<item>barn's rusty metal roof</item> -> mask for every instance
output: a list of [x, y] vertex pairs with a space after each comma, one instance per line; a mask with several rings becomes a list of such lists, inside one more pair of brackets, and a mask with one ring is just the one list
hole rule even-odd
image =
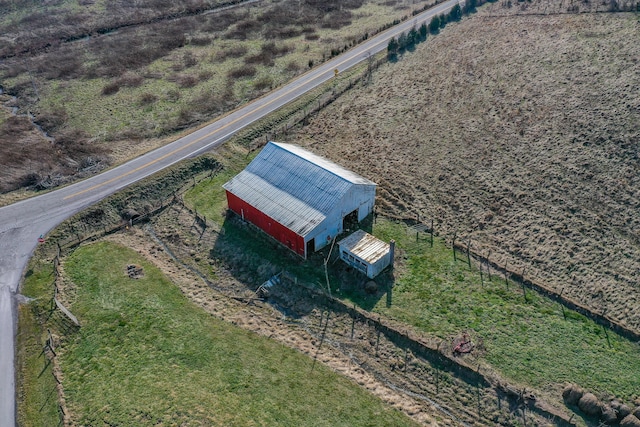
[[228, 191], [301, 236], [305, 236], [324, 220], [327, 216], [339, 203], [353, 185], [377, 186], [373, 182], [324, 158], [295, 145], [269, 142], [247, 167], [223, 186]]
[[390, 246], [389, 244], [362, 230], [357, 230], [357, 231], [338, 242], [338, 244], [341, 250], [345, 249], [362, 260], [370, 264], [373, 264], [390, 252]]

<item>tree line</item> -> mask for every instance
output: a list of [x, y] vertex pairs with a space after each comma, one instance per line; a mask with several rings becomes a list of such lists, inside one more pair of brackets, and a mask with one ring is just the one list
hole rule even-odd
[[396, 38], [390, 38], [387, 48], [387, 56], [390, 61], [397, 60], [398, 56], [402, 54], [407, 50], [412, 50], [416, 44], [426, 41], [428, 34], [436, 34], [450, 22], [460, 21], [463, 15], [467, 15], [474, 12], [478, 4], [478, 0], [467, 0], [462, 8], [458, 3], [452, 8], [448, 14], [435, 15], [428, 24], [424, 23], [417, 29], [414, 27], [407, 32], [403, 32]]

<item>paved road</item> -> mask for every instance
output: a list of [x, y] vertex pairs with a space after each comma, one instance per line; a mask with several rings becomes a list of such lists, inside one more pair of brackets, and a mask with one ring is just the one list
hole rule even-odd
[[37, 243], [38, 236], [46, 233], [67, 218], [115, 192], [135, 182], [183, 159], [203, 153], [221, 144], [234, 133], [333, 77], [335, 69], [343, 71], [366, 59], [370, 55], [385, 49], [390, 38], [428, 21], [435, 15], [447, 12], [459, 0], [449, 0], [400, 25], [384, 32], [298, 78], [286, 85], [209, 125], [168, 145], [91, 178], [46, 194], [0, 208], [0, 427], [15, 427], [15, 399], [14, 350], [16, 294], [23, 271]]

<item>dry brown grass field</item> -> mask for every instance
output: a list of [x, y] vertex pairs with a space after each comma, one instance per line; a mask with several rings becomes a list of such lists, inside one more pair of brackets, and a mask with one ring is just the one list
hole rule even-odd
[[379, 183], [378, 207], [398, 216], [435, 219], [437, 233], [450, 240], [456, 231], [459, 243], [470, 240], [473, 251], [559, 292], [640, 332], [640, 42], [640, 18], [637, 13], [608, 13], [605, 6], [593, 3], [592, 13], [566, 14], [573, 3], [505, 2], [489, 4], [471, 18], [450, 26], [394, 63], [381, 67], [368, 87], [346, 94], [287, 140], [298, 143], [348, 166]]
[[177, 138], [180, 132], [197, 127], [287, 82], [294, 77], [431, 3], [427, 0], [383, 0], [317, 1], [313, 0], [255, 1], [182, 0], [173, 2], [161, 0], [97, 2], [91, 0], [38, 2], [22, 0], [14, 2], [0, 0], [0, 194], [21, 188], [42, 189], [54, 187], [122, 162]]

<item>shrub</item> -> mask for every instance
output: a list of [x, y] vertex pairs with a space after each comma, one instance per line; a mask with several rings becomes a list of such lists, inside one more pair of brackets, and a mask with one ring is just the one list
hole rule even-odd
[[140, 96], [139, 101], [138, 101], [140, 105], [148, 105], [153, 103], [159, 98], [153, 94], [146, 92], [148, 93], [144, 93]]
[[332, 12], [325, 16], [320, 27], [324, 28], [336, 30], [346, 26], [351, 25], [352, 12], [343, 9], [338, 11]]
[[41, 177], [38, 173], [34, 172], [29, 173], [25, 174], [20, 177], [16, 180], [15, 184], [18, 188], [31, 187], [35, 186], [41, 181]]
[[237, 79], [249, 77], [253, 77], [257, 72], [256, 68], [252, 66], [246, 66], [238, 68], [229, 71], [228, 73], [228, 77], [235, 79]]
[[35, 120], [38, 125], [47, 133], [51, 133], [57, 130], [63, 126], [66, 122], [68, 118], [66, 111], [63, 107], [57, 107], [52, 110], [48, 111], [44, 111], [37, 115]]
[[447, 22], [447, 20], [445, 16], [441, 15], [440, 14], [439, 19], [440, 28], [444, 28], [446, 26]]
[[235, 58], [244, 56], [247, 52], [247, 48], [244, 46], [235, 46], [237, 47], [232, 47], [228, 49], [224, 50], [217, 51], [214, 57], [214, 60], [222, 62], [228, 58]]
[[102, 95], [106, 95], [106, 96], [114, 94], [118, 92], [120, 88], [119, 82], [115, 81], [109, 83], [103, 87], [102, 91]]
[[25, 132], [31, 130], [32, 126], [28, 118], [24, 116], [9, 116], [0, 127], [0, 135], [10, 135]]
[[240, 19], [240, 15], [232, 11], [230, 11], [217, 14], [213, 14], [209, 15], [207, 22], [202, 26], [202, 31], [213, 32], [220, 32], [225, 30]]
[[452, 9], [449, 14], [448, 17], [449, 22], [458, 21], [462, 18], [462, 10], [459, 4], [456, 4]]
[[261, 46], [261, 52], [271, 55], [275, 57], [281, 56], [293, 50], [293, 49], [290, 45], [284, 44], [278, 46], [273, 42], [267, 42]]
[[271, 66], [274, 64], [272, 55], [263, 51], [253, 55], [251, 55], [246, 58], [245, 61], [248, 64], [262, 64], [266, 66]]
[[256, 33], [262, 29], [262, 23], [253, 19], [242, 21], [236, 24], [236, 31], [242, 32], [246, 34], [251, 33]]
[[138, 87], [144, 82], [144, 78], [140, 75], [130, 72], [126, 72], [117, 80], [117, 84], [124, 87]]
[[166, 95], [166, 99], [169, 101], [174, 102], [178, 101], [181, 97], [180, 91], [173, 89], [171, 90], [169, 90]]
[[632, 414], [631, 414], [623, 418], [620, 422], [620, 427], [640, 427], [640, 419], [639, 419]]
[[433, 34], [437, 34], [439, 32], [440, 26], [440, 17], [441, 16], [437, 15], [432, 18], [432, 19], [429, 24], [429, 32]]
[[184, 75], [179, 75], [176, 80], [177, 80], [177, 83], [180, 88], [187, 88], [194, 87], [198, 82], [198, 80], [196, 76], [188, 74]]
[[188, 68], [195, 66], [198, 62], [196, 57], [195, 56], [192, 51], [188, 51], [183, 54], [183, 62], [185, 67]]
[[397, 54], [399, 49], [399, 45], [398, 40], [394, 39], [396, 38], [391, 38], [389, 41], [387, 48], [388, 56], [393, 56], [394, 58]]
[[213, 75], [213, 74], [211, 71], [207, 70], [202, 70], [204, 71], [200, 71], [198, 75], [198, 80], [202, 82], [202, 81], [206, 81], [210, 79]]
[[136, 31], [132, 28], [123, 30], [118, 34], [108, 37], [93, 38], [88, 43], [89, 50], [97, 57], [97, 61], [90, 71], [92, 76], [113, 77], [122, 74], [127, 71], [138, 69], [149, 64], [157, 59], [167, 55], [171, 51], [185, 45], [186, 41], [185, 33], [187, 29], [184, 22], [177, 20], [170, 23], [148, 25], [144, 30]]
[[256, 90], [259, 90], [270, 89], [273, 83], [273, 81], [270, 76], [265, 76], [255, 81], [254, 85], [253, 85]]
[[284, 39], [293, 38], [298, 36], [303, 33], [298, 27], [292, 26], [278, 27], [274, 26], [265, 31], [264, 36], [268, 39]]
[[196, 37], [192, 37], [189, 41], [189, 43], [195, 46], [206, 46], [210, 44], [211, 44], [212, 40], [211, 38], [207, 36], [203, 36], [199, 37], [195, 36]]
[[47, 79], [71, 79], [76, 78], [84, 73], [84, 55], [82, 51], [73, 50], [68, 48], [57, 49], [51, 53], [46, 53], [33, 61], [34, 71], [38, 74], [43, 76]]
[[296, 61], [292, 60], [290, 61], [289, 61], [285, 67], [285, 70], [288, 72], [297, 73], [300, 69], [301, 68]]

